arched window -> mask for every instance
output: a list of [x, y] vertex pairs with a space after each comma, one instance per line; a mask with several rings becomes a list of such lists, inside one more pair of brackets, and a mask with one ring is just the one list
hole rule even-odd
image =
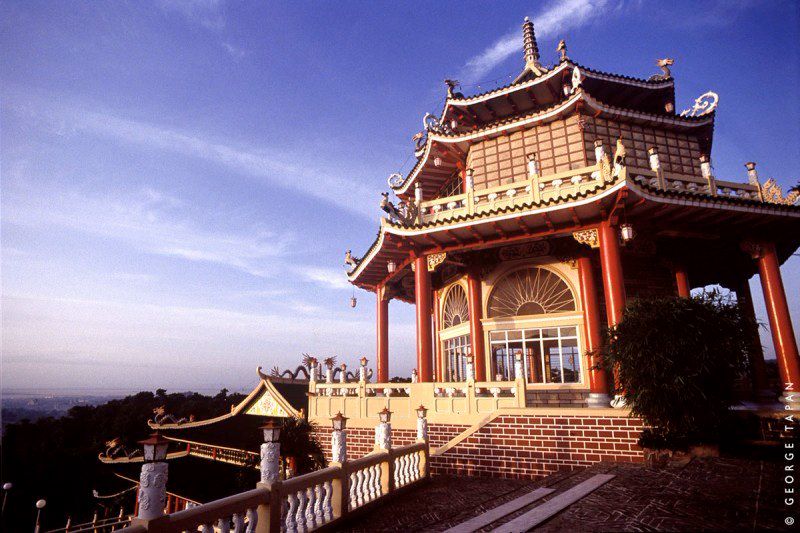
[[574, 311], [576, 307], [574, 295], [564, 280], [554, 272], [542, 268], [532, 267], [512, 272], [498, 282], [491, 294], [488, 303], [488, 318], [502, 318], [529, 315], [537, 315], [569, 311]]
[[456, 285], [449, 290], [444, 304], [442, 316], [443, 330], [469, 321], [469, 309], [466, 294], [463, 288], [459, 285]]

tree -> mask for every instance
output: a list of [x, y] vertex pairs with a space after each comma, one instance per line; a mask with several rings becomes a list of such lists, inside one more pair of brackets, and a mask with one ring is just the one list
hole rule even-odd
[[603, 350], [605, 362], [611, 372], [618, 372], [621, 393], [634, 416], [641, 417], [649, 428], [643, 432], [639, 442], [643, 447], [680, 449], [692, 444], [718, 442], [720, 429], [729, 414], [730, 407], [736, 402], [734, 384], [737, 377], [745, 372], [749, 353], [753, 348], [751, 333], [754, 325], [736, 302], [723, 299], [716, 291], [692, 299], [682, 298], [634, 299], [627, 304], [621, 323], [608, 330]]
[[[292, 461], [296, 470], [295, 475], [308, 473], [325, 467], [326, 463], [323, 451], [320, 444], [314, 435], [315, 425], [307, 420], [302, 418], [289, 417], [284, 419], [280, 435], [281, 456], [286, 463]], [[288, 464], [283, 464], [285, 469]]]

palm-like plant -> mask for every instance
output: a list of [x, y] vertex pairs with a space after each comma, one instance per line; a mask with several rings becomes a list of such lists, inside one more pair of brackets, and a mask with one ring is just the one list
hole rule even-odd
[[698, 443], [712, 443], [717, 440], [720, 428], [735, 400], [734, 382], [746, 369], [748, 357], [753, 349], [752, 332], [756, 325], [741, 310], [737, 303], [722, 299], [717, 292], [691, 299], [681, 298], [635, 299], [627, 305], [622, 322], [608, 331], [604, 351], [604, 362], [618, 373], [621, 391], [634, 416], [641, 417], [650, 428], [643, 433], [639, 443], [644, 447], [676, 449]]
[[324, 453], [319, 442], [314, 435], [316, 425], [303, 418], [296, 418], [290, 417], [283, 420], [283, 424], [280, 435], [281, 456], [285, 473], [290, 462], [294, 464], [295, 475], [304, 474], [326, 467], [326, 462]]

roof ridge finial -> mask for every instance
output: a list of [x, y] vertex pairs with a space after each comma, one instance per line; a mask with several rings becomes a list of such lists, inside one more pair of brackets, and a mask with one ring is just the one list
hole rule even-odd
[[535, 34], [534, 26], [530, 18], [526, 16], [523, 25], [523, 33], [524, 55], [526, 66], [534, 66], [541, 70], [540, 57]]

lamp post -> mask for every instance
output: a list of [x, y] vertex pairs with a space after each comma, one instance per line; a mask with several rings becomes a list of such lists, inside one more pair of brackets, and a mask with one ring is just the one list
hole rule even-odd
[[282, 424], [274, 419], [269, 419], [265, 424], [259, 427], [263, 433], [264, 441], [261, 445], [260, 450], [260, 479], [262, 483], [272, 483], [278, 481], [280, 477], [280, 435]]
[[384, 409], [378, 413], [379, 415], [380, 422], [375, 430], [375, 444], [376, 448], [388, 451], [391, 449], [391, 427], [390, 422], [392, 412], [385, 406]]
[[41, 529], [41, 517], [43, 508], [46, 506], [46, 499], [39, 499], [35, 505], [37, 509], [37, 513], [35, 525], [34, 533], [39, 533]]
[[2, 485], [3, 493], [2, 510], [0, 511], [0, 515], [4, 516], [8, 495], [9, 491], [13, 488], [13, 483], [7, 482]]
[[137, 518], [150, 520], [161, 516], [164, 512], [166, 500], [166, 487], [168, 476], [168, 467], [166, 460], [169, 441], [156, 432], [152, 434], [149, 438], [138, 442], [143, 448], [144, 463], [141, 470], [139, 486], [139, 510]]
[[366, 383], [367, 379], [367, 369], [368, 359], [365, 357], [360, 358], [359, 378], [359, 382]]
[[347, 417], [344, 417], [340, 411], [337, 415], [331, 418], [333, 429], [331, 436], [332, 460], [334, 462], [343, 463], [347, 461], [346, 438], [346, 434], [345, 430]]
[[421, 405], [416, 409], [417, 415], [417, 441], [428, 441], [428, 425], [426, 416], [427, 412], [427, 408]]

